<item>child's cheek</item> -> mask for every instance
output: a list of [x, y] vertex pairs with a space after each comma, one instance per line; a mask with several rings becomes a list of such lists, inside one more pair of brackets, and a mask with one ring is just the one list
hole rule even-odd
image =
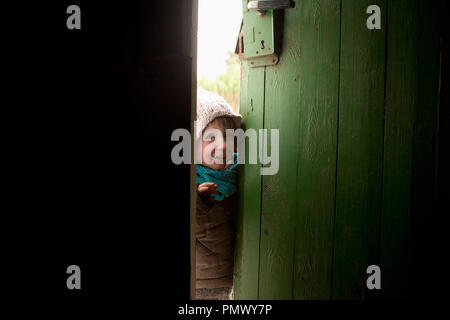
[[198, 142], [196, 146], [196, 159], [200, 165], [203, 161], [203, 147], [202, 142]]
[[211, 143], [208, 141], [203, 141], [202, 144], [201, 153], [201, 157], [203, 165], [207, 165], [211, 163], [212, 160], [211, 155], [211, 150], [208, 150], [207, 146]]

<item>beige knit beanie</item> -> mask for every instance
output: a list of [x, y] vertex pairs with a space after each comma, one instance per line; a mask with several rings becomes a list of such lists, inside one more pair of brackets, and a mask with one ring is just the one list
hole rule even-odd
[[207, 91], [200, 87], [198, 87], [197, 92], [197, 117], [196, 136], [197, 140], [200, 139], [203, 131], [208, 125], [212, 121], [219, 117], [230, 117], [234, 119], [236, 126], [236, 128], [240, 128], [242, 115], [235, 113], [229, 104], [223, 97], [215, 93]]

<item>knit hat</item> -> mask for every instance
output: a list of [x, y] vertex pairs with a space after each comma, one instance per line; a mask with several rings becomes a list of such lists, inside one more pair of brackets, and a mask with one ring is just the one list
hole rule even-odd
[[197, 140], [201, 139], [202, 133], [203, 131], [208, 125], [210, 123], [219, 117], [232, 117], [235, 123], [236, 128], [240, 128], [242, 115], [235, 113], [229, 104], [223, 97], [215, 93], [207, 91], [200, 87], [198, 87], [197, 92], [197, 115], [196, 138]]

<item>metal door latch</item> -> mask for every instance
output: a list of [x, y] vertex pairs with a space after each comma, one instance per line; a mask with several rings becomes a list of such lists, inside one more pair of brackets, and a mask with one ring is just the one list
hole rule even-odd
[[257, 1], [249, 1], [248, 4], [247, 8], [250, 10], [255, 12], [260, 15], [264, 15], [267, 10], [283, 9], [294, 8], [295, 6], [295, 2], [290, 0], [261, 0]]

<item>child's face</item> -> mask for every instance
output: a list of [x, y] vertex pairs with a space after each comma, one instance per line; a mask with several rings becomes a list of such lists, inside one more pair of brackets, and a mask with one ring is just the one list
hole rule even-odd
[[201, 143], [202, 159], [202, 165], [210, 168], [216, 170], [224, 170], [227, 165], [226, 152], [227, 147], [226, 140], [226, 129], [220, 121], [214, 120], [205, 129], [203, 133], [203, 138]]

